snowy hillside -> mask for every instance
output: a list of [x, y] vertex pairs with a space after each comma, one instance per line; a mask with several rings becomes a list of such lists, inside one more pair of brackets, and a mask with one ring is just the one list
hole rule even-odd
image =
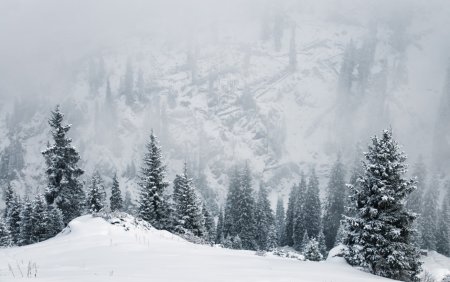
[[390, 281], [361, 271], [347, 265], [342, 258], [334, 258], [321, 262], [306, 262], [269, 255], [265, 256], [257, 256], [253, 251], [240, 251], [193, 244], [167, 232], [150, 229], [135, 223], [131, 216], [123, 221], [115, 220], [114, 226], [101, 218], [94, 218], [90, 215], [78, 218], [72, 221], [67, 229], [55, 238], [36, 244], [0, 250], [0, 282], [16, 281], [29, 276], [35, 281], [171, 281], [296, 281], [314, 282], [331, 281], [337, 282], [366, 281]]

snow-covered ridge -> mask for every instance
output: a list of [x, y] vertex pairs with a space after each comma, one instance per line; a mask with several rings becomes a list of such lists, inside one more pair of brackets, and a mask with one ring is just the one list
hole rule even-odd
[[167, 232], [158, 230], [141, 224], [132, 217], [112, 218], [108, 221], [102, 218], [88, 215], [74, 219], [69, 225], [70, 232], [65, 232], [56, 237], [37, 244], [0, 250], [0, 278], [2, 282], [15, 281], [14, 275], [21, 278], [20, 269], [27, 278], [27, 264], [32, 265], [32, 276], [36, 275], [36, 281], [148, 281], [209, 281], [363, 281], [382, 281], [386, 279], [369, 274], [350, 267], [340, 258], [322, 262], [306, 262], [269, 255], [262, 257], [251, 251], [240, 251], [193, 244]]

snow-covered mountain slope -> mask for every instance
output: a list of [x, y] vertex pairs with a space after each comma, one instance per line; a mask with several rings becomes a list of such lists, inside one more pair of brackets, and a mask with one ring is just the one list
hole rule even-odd
[[[169, 182], [181, 169], [183, 161], [187, 160], [195, 177], [203, 175], [209, 186], [223, 197], [228, 183], [227, 174], [232, 165], [248, 161], [254, 174], [255, 188], [260, 180], [265, 181], [274, 195], [286, 196], [292, 183], [298, 181], [299, 174], [315, 165], [323, 188], [329, 168], [339, 151], [347, 163], [353, 162], [355, 144], [359, 141], [366, 142], [369, 135], [379, 133], [381, 129], [391, 126], [414, 162], [417, 155], [429, 156], [435, 109], [443, 82], [445, 66], [442, 61], [444, 47], [435, 42], [444, 35], [438, 25], [439, 14], [429, 18], [431, 4], [411, 5], [411, 10], [405, 11], [409, 4], [389, 8], [360, 4], [338, 7], [339, 1], [330, 1], [329, 9], [314, 10], [314, 4], [302, 8], [300, 1], [283, 1], [285, 5], [278, 51], [275, 47], [275, 33], [262, 40], [260, 33], [264, 25], [273, 31], [278, 23], [275, 11], [269, 10], [269, 17], [265, 19], [262, 7], [238, 20], [217, 19], [215, 23], [190, 27], [180, 26], [182, 38], [167, 33], [155, 23], [145, 32], [124, 37], [117, 43], [99, 47], [73, 57], [54, 54], [51, 61], [58, 61], [64, 80], [57, 76], [47, 84], [38, 83], [32, 94], [17, 97], [16, 103], [2, 100], [0, 126], [0, 150], [3, 156], [12, 155], [1, 168], [21, 191], [40, 191], [45, 186], [43, 158], [40, 153], [49, 139], [47, 120], [50, 110], [59, 103], [73, 127], [70, 133], [81, 155], [83, 167], [89, 175], [97, 168], [106, 177], [111, 177], [116, 170], [121, 177], [122, 188], [129, 187], [132, 191], [135, 186], [134, 176], [140, 165], [145, 142], [152, 127], [160, 137], [169, 170]], [[297, 68], [294, 72], [289, 66], [292, 47], [296, 51]], [[369, 13], [372, 8], [381, 10], [374, 14]], [[108, 79], [110, 83], [110, 96], [107, 90]]]
[[306, 262], [269, 255], [264, 257], [255, 255], [253, 251], [242, 251], [225, 249], [190, 243], [165, 231], [150, 229], [134, 224], [133, 218], [128, 218], [113, 225], [101, 218], [94, 218], [89, 215], [74, 219], [65, 231], [56, 237], [37, 244], [0, 250], [0, 281], [4, 282], [20, 280], [24, 277], [30, 276], [36, 281], [160, 281], [303, 281], [307, 282], [338, 281], [346, 282], [355, 281], [391, 281], [358, 270], [349, 266], [340, 258], [335, 258], [322, 262]]

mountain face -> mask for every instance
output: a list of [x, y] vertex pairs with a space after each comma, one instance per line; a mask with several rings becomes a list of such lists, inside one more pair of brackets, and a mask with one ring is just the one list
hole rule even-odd
[[145, 144], [152, 128], [160, 139], [171, 182], [176, 172], [180, 174], [183, 161], [188, 162], [192, 174], [204, 191], [210, 191], [220, 203], [228, 184], [228, 173], [233, 165], [248, 162], [253, 172], [255, 188], [261, 180], [276, 194], [286, 195], [289, 187], [298, 180], [301, 172], [315, 166], [324, 186], [330, 165], [340, 153], [348, 164], [354, 160], [357, 144], [364, 147], [369, 136], [380, 132], [382, 128], [392, 127], [412, 157], [429, 154], [433, 133], [434, 113], [443, 83], [445, 64], [433, 64], [441, 59], [442, 52], [432, 46], [443, 33], [435, 24], [438, 18], [426, 19], [427, 9], [419, 11], [420, 5], [413, 6], [408, 14], [403, 11], [409, 5], [401, 5], [371, 14], [366, 10], [345, 11], [303, 6], [284, 1], [284, 7], [275, 9], [268, 3], [244, 20], [233, 22], [219, 19], [204, 25], [182, 27], [191, 30], [185, 37], [174, 37], [167, 34], [148, 32], [126, 37], [109, 46], [97, 47], [71, 61], [63, 61], [59, 67], [64, 71], [56, 89], [63, 93], [48, 95], [44, 84], [29, 95], [18, 96], [14, 101], [4, 101], [0, 123], [1, 177], [3, 182], [11, 181], [24, 192], [34, 193], [45, 188], [44, 163], [41, 153], [50, 137], [47, 121], [51, 109], [60, 104], [67, 122], [73, 125], [70, 134], [82, 158], [82, 165], [88, 176], [98, 169], [106, 179], [117, 171], [124, 188], [134, 191]]

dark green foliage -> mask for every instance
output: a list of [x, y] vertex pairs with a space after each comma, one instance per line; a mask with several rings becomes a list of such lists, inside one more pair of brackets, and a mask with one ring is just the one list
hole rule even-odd
[[52, 205], [54, 202], [63, 213], [65, 223], [67, 223], [72, 219], [80, 215], [84, 209], [83, 204], [85, 201], [85, 196], [81, 184], [78, 179], [84, 172], [78, 167], [79, 155], [75, 148], [71, 144], [72, 140], [66, 137], [71, 125], [63, 125], [63, 116], [58, 107], [51, 113], [51, 117], [49, 123], [52, 129], [51, 131], [54, 143], [46, 148], [42, 153], [45, 159], [47, 167], [46, 172], [48, 181], [48, 185], [46, 189], [45, 196], [47, 203]]
[[277, 240], [277, 245], [282, 246], [285, 244], [286, 239], [285, 216], [285, 211], [283, 201], [281, 197], [279, 197], [277, 203], [275, 219], [276, 232]]
[[105, 199], [106, 195], [102, 179], [98, 172], [95, 172], [91, 178], [90, 183], [88, 190], [87, 200], [86, 207], [87, 207], [89, 212], [91, 213], [95, 213], [100, 211], [104, 209], [105, 205]]
[[256, 205], [255, 214], [256, 232], [255, 239], [259, 250], [268, 250], [272, 249], [274, 244], [272, 236], [274, 235], [269, 232], [274, 228], [275, 224], [272, 208], [271, 208], [266, 189], [263, 184], [261, 184]]
[[161, 149], [155, 136], [152, 131], [150, 136], [150, 140], [146, 146], [146, 152], [143, 160], [143, 164], [141, 168], [140, 181], [139, 180], [140, 192], [138, 206], [138, 216], [151, 224], [156, 228], [162, 229], [165, 228], [164, 223], [167, 215], [163, 213], [165, 208], [164, 197], [165, 191], [169, 184], [164, 180], [166, 168], [162, 161]]
[[314, 169], [312, 169], [309, 179], [308, 186], [306, 193], [304, 208], [305, 215], [304, 219], [306, 230], [308, 231], [308, 235], [313, 238], [317, 238], [318, 235], [321, 229], [321, 205], [319, 195], [319, 182]]
[[345, 197], [346, 193], [345, 174], [344, 166], [341, 161], [340, 156], [332, 168], [331, 172], [328, 185], [325, 212], [323, 220], [323, 232], [325, 237], [325, 241], [327, 250], [329, 250], [335, 245], [336, 237], [340, 224], [340, 222], [344, 213]]
[[188, 177], [187, 172], [187, 164], [185, 163], [184, 171], [182, 175], [177, 175], [174, 181], [174, 191], [173, 198], [175, 209], [175, 221], [176, 219], [175, 231], [179, 233], [191, 232], [195, 235], [200, 237], [205, 235], [205, 231], [204, 220], [201, 207], [201, 204], [194, 187], [191, 178]]
[[296, 208], [297, 200], [299, 192], [299, 186], [295, 185], [294, 185], [291, 190], [289, 197], [287, 209], [286, 214], [286, 222], [285, 226], [286, 230], [285, 232], [286, 238], [286, 245], [291, 246], [295, 245], [294, 244], [293, 236], [294, 228], [294, 222], [296, 214]]
[[203, 203], [202, 211], [204, 220], [204, 227], [206, 232], [205, 232], [204, 236], [207, 241], [213, 243], [216, 237], [216, 235], [215, 224], [213, 216], [212, 216], [207, 207], [205, 203]]
[[112, 186], [111, 190], [110, 203], [110, 210], [114, 212], [115, 211], [122, 211], [123, 209], [123, 202], [121, 192], [119, 187], [119, 183], [117, 178], [117, 174], [114, 174]]
[[380, 138], [376, 136], [372, 138], [372, 143], [365, 154], [364, 169], [364, 175], [358, 179], [359, 185], [350, 187], [352, 191], [352, 199], [354, 203], [354, 217], [346, 217], [346, 233], [344, 242], [348, 247], [345, 257], [349, 263], [367, 267], [371, 273], [385, 277], [408, 281], [416, 281], [421, 270], [420, 253], [412, 242], [414, 214], [407, 210], [404, 205], [405, 199], [415, 188], [413, 180], [407, 180], [402, 177], [406, 172], [405, 155], [400, 151], [397, 143], [393, 140], [391, 131], [385, 130]]
[[307, 210], [305, 209], [306, 205], [305, 205], [307, 193], [307, 187], [306, 178], [303, 172], [301, 174], [301, 180], [298, 187], [297, 195], [295, 198], [294, 219], [293, 230], [293, 240], [294, 248], [298, 251], [302, 250], [301, 249], [304, 232], [307, 230], [306, 226], [306, 222]]

